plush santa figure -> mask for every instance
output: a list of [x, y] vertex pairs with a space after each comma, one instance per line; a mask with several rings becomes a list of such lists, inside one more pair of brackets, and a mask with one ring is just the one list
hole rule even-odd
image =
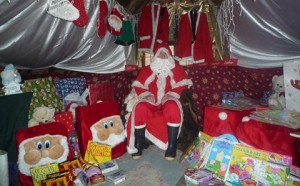
[[63, 162], [72, 158], [70, 153], [69, 148], [67, 137], [68, 136], [67, 129], [59, 123], [53, 122], [54, 123], [45, 124], [19, 130], [16, 133], [16, 138], [18, 150], [18, 166], [20, 182], [22, 186], [33, 186], [32, 176], [31, 178], [30, 168], [42, 165], [53, 163], [58, 163]]
[[[177, 139], [183, 118], [182, 112], [183, 113], [181, 104], [179, 100], [181, 93], [186, 89], [192, 85], [192, 83], [182, 66], [174, 62], [171, 51], [168, 45], [162, 43], [155, 46], [155, 54], [150, 65], [143, 68], [140, 72], [137, 78], [133, 83], [133, 87], [138, 96], [138, 101], [135, 105], [129, 118], [126, 127], [128, 144], [127, 149], [128, 153], [132, 154], [133, 158], [137, 159], [141, 157], [146, 137], [161, 149], [166, 150], [165, 157], [168, 160], [172, 160], [176, 157]], [[165, 124], [163, 126], [161, 122], [150, 122], [151, 118], [155, 117], [157, 114], [160, 115]]]
[[78, 137], [80, 149], [81, 154], [84, 158], [87, 147], [88, 141], [90, 140], [104, 144], [110, 145], [112, 148], [112, 159], [118, 158], [126, 152], [125, 136], [125, 132], [124, 127], [122, 121], [120, 117], [120, 112], [119, 112], [117, 103], [114, 101], [105, 101], [107, 102], [102, 102], [87, 106], [81, 106], [76, 108], [76, 119], [78, 127]]

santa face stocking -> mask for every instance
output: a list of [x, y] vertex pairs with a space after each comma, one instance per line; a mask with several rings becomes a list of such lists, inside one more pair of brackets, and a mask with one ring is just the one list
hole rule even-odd
[[108, 5], [107, 0], [100, 0], [99, 2], [99, 6], [98, 23], [98, 35], [100, 38], [104, 38], [106, 34], [107, 30], [106, 26], [107, 22], [108, 10]]
[[48, 0], [48, 8], [47, 10], [48, 14], [49, 14], [55, 17], [69, 21], [73, 21], [79, 18], [79, 11], [67, 0]]
[[79, 27], [83, 27], [87, 25], [89, 21], [89, 17], [85, 9], [85, 4], [84, 0], [69, 0], [79, 11], [79, 16], [80, 14], [79, 18], [72, 22]]

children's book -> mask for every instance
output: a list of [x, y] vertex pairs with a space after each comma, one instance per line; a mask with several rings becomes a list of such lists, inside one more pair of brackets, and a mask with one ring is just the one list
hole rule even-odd
[[51, 163], [46, 165], [38, 166], [30, 168], [31, 175], [33, 180], [34, 186], [41, 186], [41, 181], [47, 178], [47, 175], [52, 173], [59, 172], [59, 168], [57, 163]]
[[198, 136], [194, 141], [188, 148], [181, 161], [181, 163], [186, 162], [190, 165], [190, 167], [198, 169], [203, 168], [207, 160], [211, 147], [212, 143], [214, 138], [211, 136], [205, 133], [200, 131]]
[[247, 184], [260, 185], [274, 185], [283, 186], [286, 184], [289, 173], [289, 166], [287, 165], [275, 163], [271, 156], [273, 153], [253, 148], [240, 145], [236, 144], [233, 149], [229, 168], [226, 177], [226, 183], [233, 185], [243, 185]]
[[201, 184], [200, 185], [204, 182], [206, 182], [210, 180], [213, 176], [212, 172], [209, 171], [204, 169], [193, 169], [195, 168], [190, 169], [188, 168], [185, 172], [184, 177], [187, 184], [192, 183], [190, 184], [197, 185]]
[[99, 168], [101, 169], [102, 173], [103, 174], [116, 170], [119, 168], [118, 163], [117, 164], [116, 160], [113, 160], [99, 164]]
[[117, 171], [112, 173], [106, 176], [106, 178], [107, 180], [115, 185], [116, 185], [124, 181], [125, 181], [126, 177], [125, 171], [123, 170], [119, 170]]
[[97, 142], [91, 141], [91, 139], [88, 143], [86, 151], [84, 158], [85, 161], [93, 163], [98, 164], [105, 162], [110, 161], [112, 157], [112, 150], [111, 146], [110, 146], [106, 144], [101, 144]]
[[238, 143], [238, 141], [235, 136], [234, 136], [230, 134], [223, 134], [223, 135], [216, 137], [213, 142], [207, 162], [205, 166], [206, 169], [213, 172], [215, 177], [219, 178], [219, 179], [223, 180], [225, 179], [225, 175], [229, 166], [230, 160], [232, 153], [233, 148], [236, 143]]

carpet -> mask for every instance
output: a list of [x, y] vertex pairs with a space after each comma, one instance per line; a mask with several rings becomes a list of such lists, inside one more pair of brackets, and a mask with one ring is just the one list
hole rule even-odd
[[[183, 152], [177, 150], [177, 156], [175, 160], [169, 161], [165, 160], [164, 155], [165, 152], [154, 145], [150, 145], [148, 148], [143, 151], [143, 156], [138, 160], [133, 160], [130, 154], [127, 153], [122, 156], [116, 160], [119, 166], [119, 170], [124, 170], [126, 173], [126, 180], [118, 185], [121, 186], [175, 186], [179, 181], [182, 177], [187, 166], [179, 163], [179, 158]], [[108, 181], [103, 185], [111, 185]]]

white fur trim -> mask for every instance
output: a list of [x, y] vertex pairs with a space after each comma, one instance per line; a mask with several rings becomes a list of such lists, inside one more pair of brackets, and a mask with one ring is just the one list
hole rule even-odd
[[137, 153], [138, 150], [134, 147], [128, 146], [127, 147], [127, 152], [130, 154]]
[[180, 123], [172, 123], [168, 122], [167, 125], [173, 127], [179, 127], [180, 125]]
[[149, 35], [145, 36], [141, 36], [140, 39], [141, 41], [150, 39], [152, 37]]
[[141, 129], [146, 127], [146, 124], [138, 126], [135, 126], [135, 129]]
[[152, 142], [158, 147], [163, 150], [166, 150], [168, 146], [168, 143], [165, 143], [160, 140], [154, 136], [146, 130], [145, 134], [146, 138], [150, 140]]

